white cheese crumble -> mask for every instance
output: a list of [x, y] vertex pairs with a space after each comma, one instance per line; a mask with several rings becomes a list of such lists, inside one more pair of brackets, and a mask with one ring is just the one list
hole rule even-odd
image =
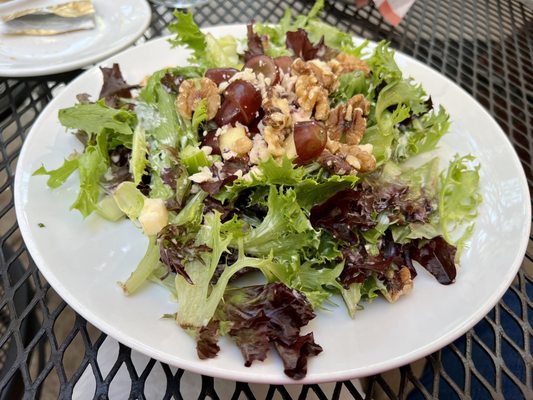
[[190, 176], [189, 177], [188, 179], [195, 183], [212, 182], [214, 181], [211, 170], [207, 167], [205, 166], [200, 169], [200, 171]]

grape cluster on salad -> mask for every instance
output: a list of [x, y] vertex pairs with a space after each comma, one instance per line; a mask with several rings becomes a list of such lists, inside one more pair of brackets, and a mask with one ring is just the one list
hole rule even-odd
[[[104, 83], [97, 102], [80, 93], [77, 104], [58, 113], [61, 124], [74, 131], [85, 150], [71, 154], [57, 170], [38, 169], [35, 175], [48, 175], [48, 185], [56, 189], [78, 170], [80, 190], [73, 207], [86, 216], [94, 212], [111, 221], [129, 218], [148, 238], [148, 248], [143, 259], [121, 288], [129, 295], [149, 281], [165, 286], [177, 300], [178, 308], [172, 318], [196, 339], [198, 356], [203, 359], [217, 356], [219, 336], [228, 335], [242, 351], [246, 366], [266, 358], [269, 347], [274, 347], [283, 361], [285, 374], [297, 380], [306, 376], [308, 358], [322, 352], [312, 333], [301, 335], [301, 328], [315, 317], [315, 311], [332, 307], [337, 297], [342, 298], [351, 317], [366, 303], [381, 295], [392, 303], [412, 290], [418, 267], [426, 270], [442, 284], [454, 283], [459, 253], [472, 233], [480, 200], [478, 167], [472, 155], [456, 156], [442, 172], [439, 158], [416, 162], [416, 156], [434, 150], [449, 126], [449, 117], [443, 107], [435, 107], [420, 85], [403, 76], [387, 43], [355, 45], [351, 36], [317, 18], [324, 2], [318, 1], [308, 14], [293, 17], [288, 10], [278, 25], [248, 24], [246, 40], [202, 33], [189, 13], [176, 12], [170, 30], [176, 34], [170, 43], [190, 49], [189, 65], [165, 68], [150, 75], [139, 85], [128, 85], [117, 65], [102, 69]], [[263, 278], [263, 284], [242, 287], [237, 277], [256, 273]]]

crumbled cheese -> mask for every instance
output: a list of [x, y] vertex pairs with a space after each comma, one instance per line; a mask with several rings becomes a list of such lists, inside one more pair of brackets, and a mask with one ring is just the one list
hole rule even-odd
[[213, 150], [211, 146], [202, 146], [201, 149], [205, 154], [207, 156], [211, 155], [212, 154], [212, 150]]
[[223, 93], [226, 90], [230, 83], [228, 81], [224, 81], [220, 83], [218, 87], [218, 91], [219, 93]]
[[214, 180], [211, 170], [207, 167], [205, 166], [200, 169], [200, 171], [190, 176], [189, 175], [189, 180], [196, 183], [211, 182], [215, 181]]
[[237, 157], [237, 153], [228, 149], [224, 149], [222, 153], [222, 158], [225, 160], [229, 160], [229, 159]]
[[258, 80], [256, 75], [252, 69], [250, 68], [245, 68], [245, 69], [239, 72], [238, 72], [230, 78], [229, 83], [233, 82], [237, 80], [241, 80], [246, 81], [254, 85], [255, 87], [258, 83]]
[[230, 128], [230, 125], [225, 125], [223, 126], [218, 128], [215, 133], [215, 137], [219, 137], [221, 135]]
[[253, 142], [252, 148], [249, 153], [249, 160], [250, 164], [259, 164], [259, 162], [268, 158], [269, 156], [268, 148], [267, 144], [264, 139], [260, 134], [256, 134], [253, 138], [252, 142]]
[[257, 80], [256, 87], [260, 90], [263, 101], [268, 97], [268, 89], [270, 85], [268, 81], [266, 80], [270, 81], [269, 79], [265, 77], [263, 73], [258, 73], [257, 76]]

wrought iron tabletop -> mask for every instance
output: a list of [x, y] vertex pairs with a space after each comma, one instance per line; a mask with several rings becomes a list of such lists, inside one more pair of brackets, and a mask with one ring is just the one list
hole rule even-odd
[[[469, 332], [445, 348], [413, 364], [362, 380], [319, 385], [289, 387], [253, 385], [220, 381], [187, 373], [152, 360], [140, 362], [137, 354], [113, 341], [71, 310], [55, 293], [36, 268], [21, 238], [15, 216], [13, 200], [13, 181], [16, 163], [22, 144], [31, 125], [59, 88], [80, 74], [82, 69], [53, 76], [23, 79], [0, 79], [0, 239], [2, 248], [0, 262], [0, 397], [8, 399], [21, 398], [66, 398], [83, 394], [85, 398], [120, 398], [162, 398], [237, 399], [368, 399], [471, 398], [520, 399], [533, 398], [532, 374], [533, 370], [533, 235], [521, 269], [513, 283], [497, 306]], [[533, 10], [523, 1], [458, 0], [438, 2], [418, 0], [397, 28], [390, 27], [372, 5], [357, 10], [351, 1], [331, 1], [327, 3], [325, 17], [327, 21], [353, 33], [374, 40], [389, 39], [394, 47], [430, 66], [453, 80], [476, 98], [496, 119], [512, 142], [523, 164], [531, 191], [533, 183]], [[298, 13], [309, 9], [313, 2], [301, 1], [214, 1], [195, 10], [195, 18], [203, 26], [247, 22], [251, 20], [277, 21], [288, 5]], [[165, 34], [166, 25], [173, 19], [171, 11], [163, 7], [152, 6], [152, 23], [140, 42]], [[115, 386], [120, 379], [124, 389], [118, 390]]]

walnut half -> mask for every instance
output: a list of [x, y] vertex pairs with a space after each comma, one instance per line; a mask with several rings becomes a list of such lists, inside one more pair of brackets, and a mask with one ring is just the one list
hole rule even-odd
[[395, 272], [392, 278], [386, 282], [387, 292], [384, 296], [390, 303], [394, 303], [398, 300], [400, 296], [409, 294], [413, 287], [413, 283], [410, 272], [408, 268], [404, 266], [400, 270]]
[[370, 72], [370, 68], [366, 62], [351, 55], [341, 52], [340, 52], [334, 60], [338, 61], [341, 67], [340, 69], [336, 71], [339, 75], [345, 73], [356, 71], [362, 71], [367, 77]]
[[299, 105], [310, 118], [314, 111], [314, 118], [319, 121], [327, 119], [330, 110], [328, 98], [328, 91], [319, 85], [316, 77], [312, 75], [300, 75], [296, 81], [295, 90]]
[[354, 96], [344, 104], [340, 104], [334, 109], [330, 111], [326, 124], [328, 139], [326, 145], [326, 149], [318, 161], [327, 169], [337, 174], [356, 174], [359, 172], [368, 172], [376, 169], [376, 161], [372, 153], [372, 146], [368, 144], [364, 145], [359, 144], [363, 136], [366, 129], [366, 116], [369, 113], [370, 105], [363, 95], [359, 94]]
[[176, 107], [178, 111], [184, 118], [191, 119], [193, 113], [202, 99], [207, 99], [207, 116], [209, 120], [214, 118], [221, 104], [221, 98], [216, 84], [211, 80], [207, 78], [202, 78], [200, 79], [189, 79], [182, 82], [179, 88], [179, 92], [176, 101]]
[[354, 96], [344, 104], [340, 104], [330, 111], [327, 121], [326, 126], [328, 132], [328, 136], [331, 140], [340, 141], [352, 145], [359, 144], [366, 129], [366, 115], [368, 115], [370, 108], [370, 104], [361, 93]]

